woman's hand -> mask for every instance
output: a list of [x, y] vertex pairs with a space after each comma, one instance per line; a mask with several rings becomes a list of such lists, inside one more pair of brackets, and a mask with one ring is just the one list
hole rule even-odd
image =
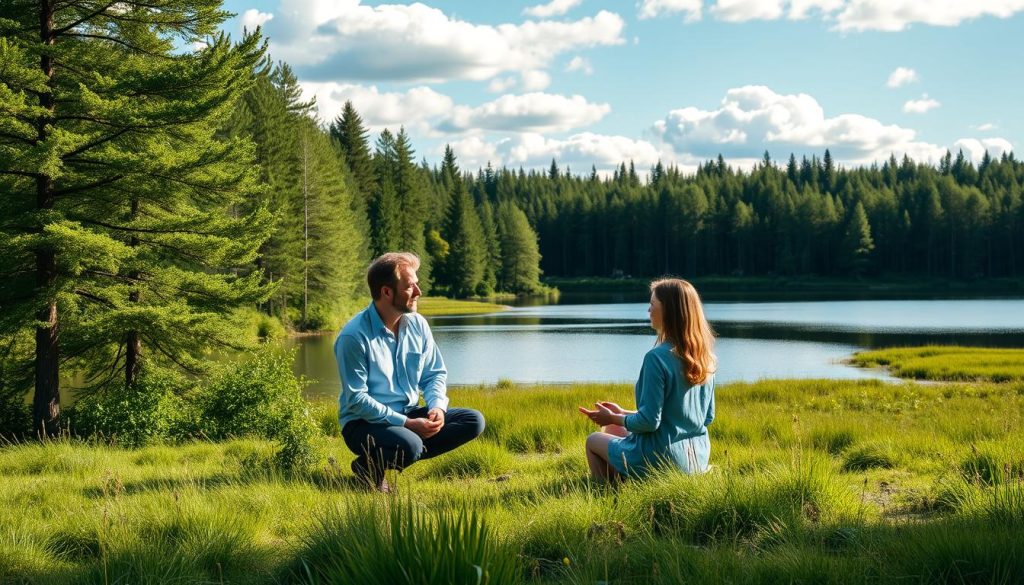
[[623, 425], [624, 419], [624, 415], [612, 411], [601, 402], [596, 402], [596, 410], [589, 410], [582, 407], [578, 407], [579, 411], [584, 414], [599, 426], [612, 425], [610, 424]]
[[600, 405], [604, 407], [611, 412], [615, 414], [629, 414], [629, 412], [614, 402], [602, 401], [596, 404]]

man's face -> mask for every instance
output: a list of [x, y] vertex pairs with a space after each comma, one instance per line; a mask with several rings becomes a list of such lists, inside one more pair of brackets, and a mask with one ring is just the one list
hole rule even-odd
[[422, 294], [418, 284], [418, 278], [415, 271], [409, 267], [405, 266], [400, 268], [399, 273], [399, 280], [397, 284], [395, 292], [391, 300], [393, 307], [400, 312], [405, 313], [415, 312], [417, 308], [417, 300]]

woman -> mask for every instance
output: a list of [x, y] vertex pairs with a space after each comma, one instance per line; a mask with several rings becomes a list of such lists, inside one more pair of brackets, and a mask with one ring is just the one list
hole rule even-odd
[[603, 480], [616, 480], [629, 476], [642, 476], [653, 466], [663, 462], [674, 466], [685, 473], [697, 473], [707, 470], [710, 449], [707, 428], [714, 418], [714, 375], [716, 360], [713, 352], [714, 334], [705, 318], [699, 296], [690, 282], [678, 279], [662, 279], [652, 283], [649, 311], [651, 326], [657, 333], [657, 345], [645, 355], [635, 390], [637, 411], [628, 411], [611, 402], [597, 402], [595, 410], [578, 409], [603, 429], [589, 436], [585, 445], [592, 477]]

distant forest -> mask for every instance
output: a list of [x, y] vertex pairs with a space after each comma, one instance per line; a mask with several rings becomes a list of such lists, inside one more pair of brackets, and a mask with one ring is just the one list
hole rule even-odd
[[[848, 169], [836, 165], [828, 149], [819, 157], [773, 161], [768, 154], [749, 173], [733, 169], [720, 156], [687, 175], [659, 163], [642, 178], [632, 163], [624, 163], [609, 177], [573, 174], [553, 161], [546, 171], [486, 167], [473, 173], [458, 169], [456, 154], [448, 148], [440, 167], [413, 163], [414, 152], [404, 131], [383, 131], [371, 149], [358, 113], [350, 102], [326, 132], [339, 153], [353, 192], [354, 217], [372, 255], [393, 249], [411, 249], [425, 258], [423, 274], [438, 292], [458, 297], [499, 292], [528, 293], [540, 290], [538, 276], [654, 276], [667, 273], [683, 275], [922, 275], [959, 278], [1018, 276], [1022, 273], [1020, 254], [1024, 247], [1024, 208], [1021, 204], [1024, 165], [1009, 153], [993, 160], [987, 153], [977, 166], [962, 154], [947, 153], [937, 167], [893, 157], [879, 165]], [[296, 104], [286, 68], [272, 76], [286, 109], [311, 112], [311, 104]], [[283, 189], [297, 191], [298, 183], [293, 179]], [[260, 160], [268, 173], [272, 162]]]

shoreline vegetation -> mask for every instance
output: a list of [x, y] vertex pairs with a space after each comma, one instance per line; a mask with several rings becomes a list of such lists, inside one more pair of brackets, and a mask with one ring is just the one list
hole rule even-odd
[[897, 348], [857, 352], [849, 360], [852, 365], [868, 368], [883, 367], [896, 377], [920, 380], [944, 382], [1024, 382], [1024, 349], [962, 347], [958, 346], [925, 346]]
[[[699, 290], [704, 298], [714, 300], [769, 298], [809, 300], [905, 299], [940, 298], [1019, 297], [1024, 296], [1024, 278], [960, 279], [911, 277], [897, 277], [836, 278], [801, 276], [683, 276]], [[645, 297], [650, 278], [575, 277], [571, 278], [551, 277], [542, 280], [547, 285], [557, 287], [562, 294], [568, 296], [584, 294], [623, 293], [637, 292], [638, 296]]]
[[453, 403], [482, 410], [489, 422], [480, 439], [446, 456], [421, 462], [393, 478], [398, 496], [369, 495], [356, 487], [347, 466], [352, 457], [339, 437], [334, 401], [309, 403], [308, 414], [321, 433], [317, 463], [289, 471], [278, 466], [277, 441], [241, 438], [121, 448], [101, 442], [66, 439], [3, 445], [0, 454], [0, 583], [186, 582], [263, 583], [389, 582], [388, 566], [427, 567], [438, 539], [445, 541], [444, 566], [422, 582], [477, 583], [477, 566], [487, 582], [590, 583], [767, 582], [960, 582], [1013, 583], [1024, 571], [1019, 542], [1024, 516], [1024, 382], [898, 383], [827, 380], [777, 380], [723, 385], [718, 391], [718, 417], [711, 426], [713, 471], [699, 477], [663, 472], [644, 482], [628, 482], [616, 490], [589, 482], [582, 445], [592, 426], [572, 408], [602, 398], [630, 404], [633, 390], [628, 384], [577, 384], [567, 387], [501, 385], [451, 389]]

